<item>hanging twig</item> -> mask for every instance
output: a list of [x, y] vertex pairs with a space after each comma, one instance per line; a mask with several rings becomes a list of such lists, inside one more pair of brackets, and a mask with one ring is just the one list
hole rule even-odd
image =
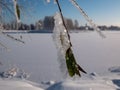
[[[58, 1], [59, 0], [56, 0], [56, 2], [58, 6], [61, 17], [63, 25], [65, 28], [70, 42], [70, 36], [68, 32], [67, 26], [66, 26], [62, 12], [62, 10]], [[71, 41], [70, 44], [72, 47]]]
[[97, 26], [88, 16], [78, 4], [75, 0], [70, 0], [73, 5], [77, 8], [78, 8], [78, 9], [83, 16], [86, 20], [86, 21], [90, 22], [89, 23], [94, 29], [95, 30], [99, 33], [98, 34], [104, 38], [105, 38], [105, 36], [100, 30]]
[[20, 19], [20, 10], [19, 6], [17, 2], [17, 0], [13, 0], [14, 9], [15, 17], [16, 15], [17, 27], [17, 31], [19, 29]]
[[[60, 5], [58, 1], [59, 0], [56, 0], [57, 5], [59, 9], [60, 14], [62, 21], [62, 23], [66, 31], [65, 31], [67, 34], [70, 46], [68, 47], [65, 53], [65, 55], [66, 63], [69, 75], [72, 77], [76, 75], [81, 76], [80, 71], [84, 72], [82, 73], [87, 73], [80, 67], [79, 63], [78, 65], [77, 63], [74, 56], [72, 49], [71, 50], [72, 45], [70, 39], [70, 35], [69, 35], [67, 27], [66, 27], [64, 19]], [[63, 40], [62, 42], [63, 37], [62, 39], [61, 36], [59, 36], [61, 40], [61, 44], [62, 44]]]
[[4, 32], [0, 31], [0, 33], [7, 37], [12, 39], [13, 40], [23, 43], [26, 43], [20, 39], [14, 37]]

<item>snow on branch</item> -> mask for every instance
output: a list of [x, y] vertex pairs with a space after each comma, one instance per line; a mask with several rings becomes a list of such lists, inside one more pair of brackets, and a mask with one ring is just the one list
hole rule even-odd
[[88, 20], [88, 22], [94, 29], [95, 30], [96, 30], [101, 37], [105, 38], [105, 36], [100, 30], [97, 26], [93, 21], [93, 20], [89, 18], [89, 17], [78, 4], [76, 1], [77, 0], [70, 0], [70, 1], [80, 12], [86, 20], [87, 22]]
[[17, 5], [17, 0], [13, 0], [13, 2], [15, 13], [16, 19], [18, 24], [19, 22], [20, 24], [20, 11], [18, 3]]
[[60, 68], [61, 70], [65, 75], [68, 71], [69, 76], [73, 77], [74, 76], [76, 75], [81, 76], [80, 71], [84, 73], [87, 73], [80, 67], [79, 63], [78, 65], [77, 63], [72, 50], [72, 45], [70, 40], [70, 36], [69, 34], [66, 26], [64, 20], [61, 8], [59, 3], [58, 0], [56, 0], [57, 6], [58, 4], [59, 13], [58, 13], [54, 16], [55, 22], [54, 22], [55, 24], [53, 34], [53, 38], [55, 43], [58, 50], [58, 59], [60, 63]]
[[68, 72], [71, 77], [75, 76], [73, 75], [77, 75], [81, 76], [79, 71], [81, 71], [85, 73], [86, 73], [77, 63], [74, 56], [73, 52], [71, 48], [71, 43], [69, 39], [67, 31], [63, 25], [62, 18], [61, 20], [61, 15], [58, 13], [56, 13], [54, 17], [55, 21], [55, 25], [53, 33], [53, 39], [56, 45], [58, 52], [58, 60], [60, 64], [60, 67], [61, 71], [64, 75]]

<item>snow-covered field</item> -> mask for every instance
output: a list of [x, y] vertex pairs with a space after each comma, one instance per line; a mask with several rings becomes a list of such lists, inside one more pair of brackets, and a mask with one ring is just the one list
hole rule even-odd
[[[1, 61], [3, 65], [0, 65], [0, 72], [8, 70], [9, 68], [16, 67], [25, 72], [31, 75], [28, 79], [29, 80], [40, 84], [41, 87], [45, 89], [48, 87], [50, 87], [46, 90], [117, 90], [115, 89], [120, 90], [118, 86], [116, 84], [117, 80], [119, 80], [120, 80], [120, 74], [108, 71], [109, 70], [107, 69], [112, 70], [116, 68], [110, 68], [113, 67], [120, 66], [120, 32], [114, 31], [106, 31], [102, 32], [106, 35], [106, 38], [102, 38], [95, 32], [87, 32], [71, 33], [71, 40], [73, 45], [73, 49], [76, 59], [81, 66], [89, 73], [86, 75], [83, 74], [81, 79], [76, 78], [78, 79], [69, 80], [69, 78], [66, 80], [62, 74], [59, 69], [59, 62], [57, 62], [57, 52], [56, 48], [52, 39], [52, 34], [30, 34], [25, 33], [25, 34], [14, 34], [12, 35], [21, 39], [21, 35], [22, 35], [22, 40], [26, 42], [24, 44], [10, 40], [6, 37], [0, 36], [0, 41], [2, 42], [9, 47], [10, 51], [6, 51], [3, 47], [0, 47], [0, 61]], [[32, 87], [33, 84], [19, 80], [6, 80], [0, 79], [0, 90], [9, 90], [7, 89], [3, 89], [3, 86], [8, 86], [12, 88], [11, 85], [12, 85], [17, 82], [22, 83], [18, 84], [17, 83], [18, 87], [23, 87], [22, 84], [23, 83], [27, 83], [23, 85]], [[28, 89], [10, 89], [13, 90], [26, 90]], [[5, 82], [11, 82], [10, 86]], [[96, 72], [91, 75], [89, 74], [93, 72]], [[32, 89], [35, 90], [42, 90], [40, 89]], [[13, 87], [17, 88], [17, 86]], [[120, 83], [119, 81], [117, 82]], [[39, 87], [34, 87], [37, 88]]]

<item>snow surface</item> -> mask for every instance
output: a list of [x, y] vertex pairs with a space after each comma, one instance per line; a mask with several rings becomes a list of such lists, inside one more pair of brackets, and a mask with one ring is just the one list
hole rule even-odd
[[116, 90], [117, 88], [117, 86], [113, 85], [113, 83], [109, 81], [99, 80], [82, 80], [78, 81], [66, 81], [57, 83], [48, 88], [47, 90]]
[[[64, 79], [59, 69], [59, 64], [57, 61], [57, 51], [53, 41], [52, 38], [51, 34], [26, 34], [28, 33], [22, 34], [11, 34], [19, 39], [22, 35], [22, 38], [25, 42], [25, 44], [19, 43], [8, 39], [1, 35], [0, 37], [0, 41], [7, 45], [10, 50], [9, 52], [7, 51], [2, 47], [0, 47], [0, 61], [1, 61], [3, 65], [0, 65], [0, 72], [8, 70], [9, 68], [16, 67], [23, 70], [29, 74], [30, 74], [30, 78], [28, 80], [44, 85], [41, 87], [46, 89], [45, 85], [47, 85], [48, 89], [49, 90], [54, 90], [56, 89], [54, 88], [59, 88], [55, 90], [57, 90], [86, 90], [120, 90], [117, 86], [119, 85], [116, 85], [117, 80], [120, 81], [120, 74], [114, 74], [110, 72], [108, 72], [108, 68], [116, 66], [120, 66], [120, 57], [119, 52], [120, 54], [120, 47], [119, 49], [120, 43], [120, 32], [114, 31], [108, 31], [102, 32], [108, 37], [104, 39], [99, 36], [96, 32], [87, 32], [71, 33], [71, 39], [73, 46], [72, 50], [73, 49], [76, 59], [81, 66], [88, 72], [88, 76], [83, 74], [81, 79], [76, 81], [77, 80], [73, 81], [65, 80], [64, 82]], [[0, 90], [4, 90], [5, 86], [8, 84], [4, 80], [0, 80]], [[91, 76], [90, 73], [91, 73], [93, 72], [98, 73], [94, 75], [96, 76]], [[22, 85], [23, 81], [18, 81], [21, 85]], [[12, 85], [12, 83], [16, 83], [17, 81], [14, 82], [15, 81], [10, 81]], [[30, 87], [28, 82], [27, 84], [23, 84], [25, 85], [29, 87]], [[111, 82], [114, 81], [114, 83]], [[17, 86], [14, 87], [17, 88]], [[13, 90], [15, 89], [10, 89]]]
[[44, 90], [42, 88], [34, 86], [33, 85], [28, 83], [27, 81], [17, 80], [6, 80], [0, 79], [0, 90]]

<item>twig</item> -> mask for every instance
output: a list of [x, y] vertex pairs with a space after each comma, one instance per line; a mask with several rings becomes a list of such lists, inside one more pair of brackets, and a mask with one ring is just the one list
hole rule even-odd
[[[64, 28], [66, 29], [66, 33], [67, 33], [70, 46], [68, 48], [65, 53], [65, 55], [66, 63], [69, 75], [72, 77], [75, 75], [81, 76], [80, 71], [82, 71], [83, 73], [87, 73], [80, 67], [79, 63], [78, 65], [76, 61], [71, 47], [72, 47], [72, 45], [70, 39], [70, 35], [69, 35], [67, 27], [66, 27], [64, 19], [60, 5], [58, 1], [59, 0], [56, 0], [57, 5], [59, 9], [60, 14]], [[62, 43], [62, 42], [61, 41], [61, 43]]]
[[3, 32], [1, 32], [2, 34], [12, 39], [13, 40], [23, 43], [25, 43], [25, 42], [21, 40], [10, 35]]
[[0, 2], [1, 6], [2, 5], [7, 9], [8, 9], [9, 12], [15, 16], [14, 12], [4, 3], [1, 1]]
[[[60, 5], [58, 1], [59, 0], [56, 0], [57, 6], [58, 6], [61, 17], [63, 25], [65, 28], [70, 42], [70, 36], [68, 32], [67, 26], [66, 26], [62, 12]], [[70, 44], [72, 47], [71, 41]]]
[[95, 29], [93, 30], [96, 30], [101, 37], [105, 38], [105, 36], [100, 30], [97, 26], [88, 16], [78, 4], [75, 0], [70, 0], [73, 5], [77, 8], [78, 8], [78, 9], [83, 16], [86, 20], [87, 21], [88, 21], [90, 25]]

